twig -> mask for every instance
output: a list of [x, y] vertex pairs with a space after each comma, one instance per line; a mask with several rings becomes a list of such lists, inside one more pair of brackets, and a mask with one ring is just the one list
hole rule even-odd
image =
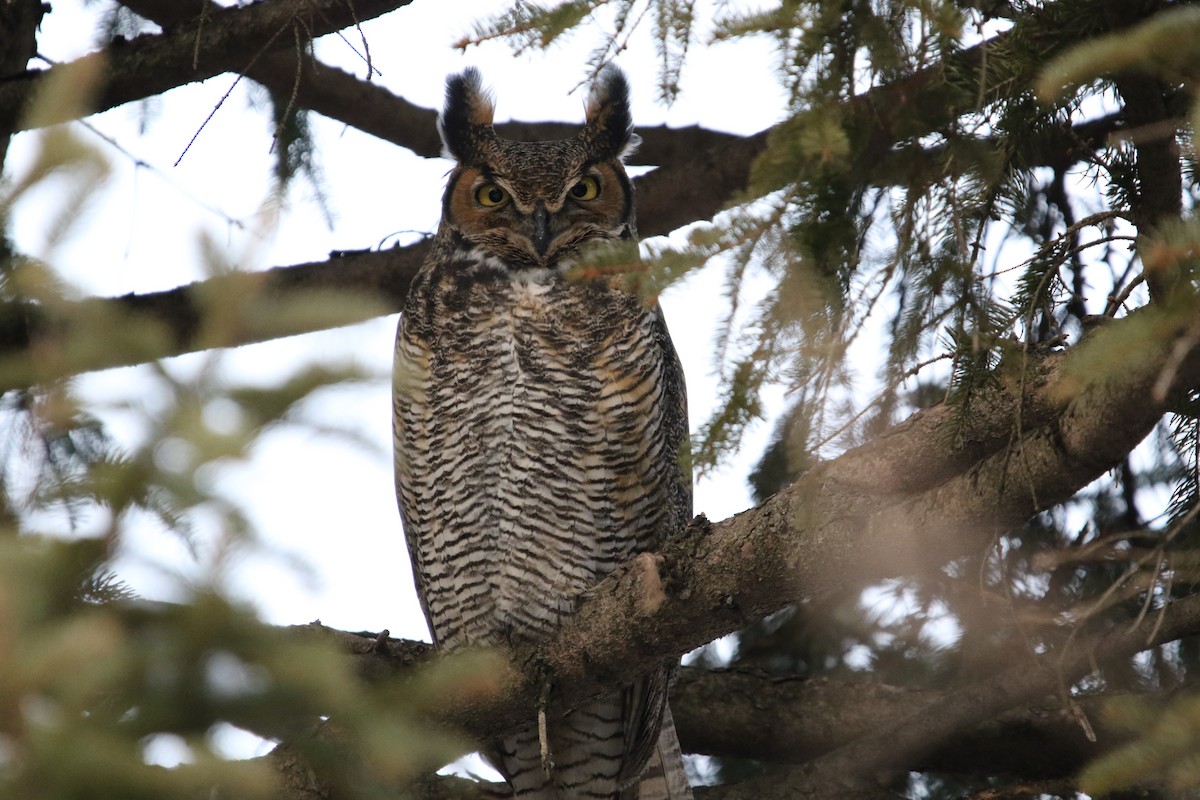
[[350, 43], [340, 31], [338, 33], [339, 37], [350, 47], [352, 51], [366, 62], [367, 72], [367, 81], [371, 80], [379, 72], [374, 68], [370, 51], [369, 42], [362, 29], [360, 20], [358, 16], [352, 0], [346, 0], [346, 6], [350, 11], [354, 24], [355, 28], [359, 35], [362, 43], [363, 52], [359, 53]]
[[1164, 403], [1172, 388], [1179, 370], [1183, 362], [1200, 344], [1200, 319], [1191, 326], [1188, 332], [1175, 341], [1170, 354], [1165, 361], [1152, 390], [1152, 396], [1155, 403]]
[[944, 353], [937, 356], [932, 357], [913, 366], [874, 397], [861, 409], [847, 421], [815, 444], [812, 448], [813, 452], [819, 452], [821, 448], [828, 444], [847, 430], [871, 409], [875, 407], [889, 394], [895, 391], [898, 387], [917, 374], [926, 367], [943, 360], [953, 358], [953, 353]]
[[193, 135], [184, 149], [173, 165], [177, 167], [196, 141], [201, 133], [230, 96], [247, 71], [251, 69], [261, 56], [269, 51], [274, 42], [289, 26], [280, 26], [242, 68], [226, 92], [219, 100]]
[[1114, 316], [1121, 306], [1123, 306], [1136, 287], [1144, 283], [1146, 279], [1144, 272], [1140, 272], [1135, 278], [1116, 294], [1109, 296], [1104, 315], [1109, 317]]
[[194, 70], [198, 69], [201, 46], [201, 36], [205, 23], [208, 18], [209, 8], [209, 4], [206, 2], [201, 4], [201, 11], [195, 37], [193, 48], [192, 68]]
[[284, 108], [277, 121], [273, 135], [269, 152], [273, 153], [277, 143], [282, 134], [288, 118], [295, 107], [300, 88], [303, 68], [304, 48], [298, 27], [293, 24], [296, 58], [296, 65], [291, 93]]

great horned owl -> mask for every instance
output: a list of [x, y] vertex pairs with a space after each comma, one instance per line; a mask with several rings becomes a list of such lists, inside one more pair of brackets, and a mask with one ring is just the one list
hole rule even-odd
[[[431, 254], [412, 283], [399, 326], [395, 355], [393, 412], [397, 494], [420, 599], [436, 644], [442, 648], [545, 640], [572, 615], [583, 592], [624, 562], [684, 525], [691, 515], [691, 479], [681, 460], [688, 442], [684, 379], [660, 308], [610, 278], [578, 279], [566, 273], [579, 256], [599, 243], [635, 238], [634, 194], [621, 157], [634, 146], [627, 81], [620, 70], [609, 66], [599, 74], [587, 100], [585, 126], [570, 140], [535, 143], [504, 140], [492, 128], [494, 106], [473, 68], [450, 78], [439, 126], [447, 154], [457, 162], [445, 186], [442, 218]], [[537, 725], [490, 746], [485, 753], [521, 798], [690, 798], [666, 698], [670, 663], [633, 685], [574, 710], [550, 708], [546, 730], [553, 768], [544, 769]]]

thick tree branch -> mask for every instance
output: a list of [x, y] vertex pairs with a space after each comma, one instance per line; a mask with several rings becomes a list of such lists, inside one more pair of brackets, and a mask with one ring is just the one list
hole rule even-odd
[[1040, 661], [1031, 658], [1029, 663], [1010, 668], [977, 684], [947, 693], [935, 702], [913, 715], [879, 727], [870, 734], [813, 762], [805, 776], [816, 785], [844, 780], [849, 776], [881, 775], [897, 770], [930, 752], [932, 748], [968, 729], [982, 719], [989, 719], [1008, 709], [1061, 690], [1095, 669], [1097, 662], [1128, 657], [1149, 647], [1200, 633], [1200, 594], [1176, 601], [1159, 616], [1153, 615], [1134, 625], [1125, 625], [1067, 642], [1048, 660]]
[[[806, 679], [735, 670], [684, 669], [672, 690], [671, 705], [684, 752], [798, 764], [806, 762], [889, 725], [911, 717], [946, 697], [946, 692], [820, 679]], [[1089, 719], [1096, 720], [1097, 742], [1089, 741], [1082, 727], [1057, 697], [1048, 697], [987, 719], [977, 720], [971, 728], [941, 742], [924, 757], [907, 764], [912, 770], [972, 774], [1007, 774], [1030, 780], [1072, 776], [1089, 761], [1124, 740], [1098, 723], [1104, 696], [1081, 699], [1079, 707]]]
[[[108, 63], [97, 95], [93, 100], [93, 110], [100, 111], [163, 93], [171, 88], [206, 79], [222, 73], [246, 69], [272, 49], [290, 47], [357, 24], [405, 6], [412, 0], [301, 0], [264, 0], [252, 5], [216, 9], [201, 20], [182, 25], [160, 34], [146, 34], [127, 41], [116, 41], [104, 52]], [[15, 123], [20, 130], [22, 112], [55, 71], [71, 69], [72, 64], [63, 64], [44, 71], [31, 72], [0, 83], [0, 126]]]
[[[804, 768], [774, 771], [767, 779], [707, 790], [704, 797], [839, 798], [885, 796], [874, 781], [894, 770], [923, 769], [1011, 774], [1027, 779], [1059, 778], [1121, 740], [1099, 727], [1100, 741], [1091, 743], [1054, 695], [1093, 669], [1096, 661], [1126, 657], [1147, 648], [1200, 633], [1200, 595], [1180, 600], [1135, 625], [1121, 626], [1080, 638], [1050, 656], [1012, 667], [970, 686], [946, 692], [904, 690], [891, 687], [770, 678], [760, 675], [685, 670], [672, 701], [685, 750], [809, 764]], [[492, 711], [473, 716], [451, 697], [440, 721], [466, 727], [480, 741], [511, 730], [513, 725], [527, 724], [540, 672], [520, 680], [521, 669], [513, 665], [510, 677], [527, 689], [517, 689], [515, 715], [493, 713], [511, 702], [488, 703]], [[359, 658], [361, 670], [383, 680], [430, 661], [429, 645], [391, 640], [389, 653], [377, 651], [374, 637], [316, 628], [319, 635], [336, 637]], [[296, 757], [284, 746], [273, 755], [291, 789], [288, 797], [324, 796], [312, 771], [286, 768]], [[421, 780], [415, 795], [424, 798], [479, 797], [478, 788], [457, 780]], [[1096, 720], [1102, 697], [1082, 699], [1076, 709]], [[611, 670], [613, 680], [625, 675], [625, 667], [601, 656], [597, 669]], [[578, 684], [558, 683], [566, 698], [581, 697]]]
[[[1137, 171], [1137, 186], [1131, 198], [1133, 220], [1142, 236], [1150, 235], [1160, 224], [1178, 219], [1182, 211], [1182, 166], [1173, 115], [1167, 106], [1165, 86], [1154, 77], [1142, 74], [1117, 75], [1116, 85], [1125, 103], [1125, 112], [1131, 128], [1129, 133], [1135, 144]], [[1180, 279], [1179, 269], [1150, 260], [1144, 261], [1147, 284], [1154, 300], [1167, 296]]]
[[[24, 71], [27, 64], [36, 52], [36, 32], [43, 16], [48, 7], [39, 0], [5, 0], [0, 3], [0, 82]], [[15, 131], [10, 119], [7, 123], [0, 117], [0, 173], [3, 169], [10, 138]]]
[[1096, 661], [1126, 657], [1155, 645], [1200, 633], [1200, 596], [1190, 596], [1167, 607], [1158, 618], [1080, 638], [1064, 652], [1058, 652], [1046, 659], [1011, 668], [977, 684], [946, 693], [921, 710], [872, 728], [870, 733], [800, 768], [784, 769], [746, 783], [705, 794], [706, 798], [758, 797], [767, 800], [810, 798], [825, 800], [855, 800], [887, 796], [882, 787], [896, 779], [902, 771], [920, 764], [939, 746], [969, 734], [980, 721], [994, 718], [1010, 709], [1060, 690], [1094, 669]]
[[[228, 71], [238, 71], [299, 106], [343, 122], [382, 139], [407, 148], [424, 157], [438, 157], [442, 150], [435, 124], [438, 111], [417, 106], [379, 85], [318, 61], [305, 49], [298, 50], [292, 36], [277, 37], [268, 52], [233, 63]], [[662, 126], [638, 129], [644, 142], [630, 163], [656, 165], [673, 163], [691, 153], [729, 143], [740, 137], [695, 126], [677, 129]], [[207, 27], [224, 12], [222, 6], [209, 1], [201, 23], [196, 4], [181, 5], [177, 0], [121, 0], [123, 5], [172, 34]], [[578, 124], [509, 122], [497, 126], [501, 135], [515, 139], [540, 140], [568, 137], [578, 131]], [[175, 73], [184, 82], [199, 80], [186, 70]], [[189, 59], [193, 41], [187, 40]]]
[[213, 347], [229, 347], [356, 323], [397, 311], [401, 307], [410, 281], [427, 253], [428, 243], [374, 252], [339, 254], [327, 261], [248, 273], [235, 273], [162, 292], [75, 301], [67, 300], [0, 304], [0, 391], [25, 387], [80, 372], [132, 364]]

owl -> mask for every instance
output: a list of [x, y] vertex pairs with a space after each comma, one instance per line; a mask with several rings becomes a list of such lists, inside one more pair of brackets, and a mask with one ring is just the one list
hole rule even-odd
[[[455, 161], [444, 192], [441, 221], [430, 255], [413, 280], [400, 321], [395, 350], [393, 415], [397, 495], [418, 592], [436, 646], [445, 649], [543, 642], [572, 617], [584, 592], [638, 552], [654, 549], [664, 535], [681, 529], [691, 517], [691, 479], [685, 463], [688, 430], [683, 375], [660, 308], [613, 276], [580, 277], [573, 268], [585, 254], [608, 243], [635, 240], [634, 192], [621, 160], [639, 141], [632, 131], [627, 79], [611, 65], [600, 72], [587, 98], [585, 126], [571, 139], [539, 143], [504, 140], [492, 129], [494, 106], [474, 68], [449, 78], [439, 128], [447, 155]], [[580, 707], [563, 708], [551, 697], [544, 729], [531, 709], [529, 729], [488, 745], [484, 752], [520, 798], [690, 799], [666, 694], [674, 664], [664, 664], [646, 678]], [[540, 734], [545, 734], [549, 758], [544, 764]]]

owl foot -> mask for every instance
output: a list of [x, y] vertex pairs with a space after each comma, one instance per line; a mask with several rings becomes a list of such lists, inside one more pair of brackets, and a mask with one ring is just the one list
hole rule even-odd
[[664, 589], [659, 567], [664, 561], [663, 557], [652, 553], [644, 552], [637, 555], [630, 563], [631, 570], [636, 573], [636, 577], [638, 588], [637, 603], [639, 612], [649, 614], [658, 610], [668, 599]]

